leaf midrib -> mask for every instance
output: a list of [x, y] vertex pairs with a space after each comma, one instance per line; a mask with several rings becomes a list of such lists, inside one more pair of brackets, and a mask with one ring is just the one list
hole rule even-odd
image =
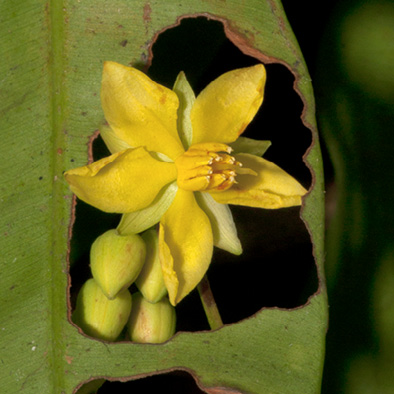
[[63, 151], [65, 144], [65, 129], [66, 117], [65, 110], [66, 106], [65, 69], [66, 62], [65, 57], [65, 15], [66, 11], [64, 1], [58, 0], [51, 0], [48, 4], [49, 57], [48, 61], [50, 110], [50, 118], [52, 149], [50, 167], [49, 171], [53, 181], [53, 187], [52, 200], [49, 219], [52, 223], [48, 246], [50, 259], [49, 263], [52, 275], [52, 285], [48, 288], [49, 304], [51, 309], [50, 318], [50, 324], [48, 336], [51, 340], [48, 344], [50, 353], [49, 361], [51, 368], [49, 379], [52, 392], [61, 392], [65, 386], [64, 362], [65, 340], [63, 335], [64, 329], [64, 315], [59, 312], [65, 310], [63, 292], [59, 291], [60, 286], [64, 286], [64, 272], [59, 268], [59, 264], [65, 265], [64, 251], [65, 249], [63, 232], [59, 228], [62, 216], [62, 196], [64, 192], [64, 186], [62, 178], [62, 174], [64, 167], [64, 158]]

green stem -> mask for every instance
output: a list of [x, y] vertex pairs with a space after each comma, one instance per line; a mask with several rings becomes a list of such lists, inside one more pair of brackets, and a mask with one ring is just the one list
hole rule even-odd
[[210, 286], [207, 276], [205, 275], [197, 287], [199, 292], [202, 304], [209, 324], [211, 329], [214, 330], [222, 327], [223, 323], [218, 309], [212, 292]]

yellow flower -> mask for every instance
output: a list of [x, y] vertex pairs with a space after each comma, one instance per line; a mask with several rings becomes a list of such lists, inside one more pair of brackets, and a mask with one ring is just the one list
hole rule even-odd
[[137, 233], [145, 230], [160, 221], [159, 240], [159, 253], [163, 275], [171, 303], [175, 306], [199, 283], [210, 265], [214, 245], [239, 255], [242, 251], [228, 204], [232, 204], [271, 209], [299, 205], [306, 190], [293, 178], [277, 166], [260, 157], [270, 143], [239, 137], [253, 118], [261, 105], [266, 76], [264, 66], [260, 64], [252, 67], [234, 70], [222, 75], [211, 83], [196, 97], [182, 72], [179, 76], [172, 91], [156, 83], [140, 71], [112, 62], [106, 62], [104, 66], [101, 95], [103, 109], [109, 126], [102, 129], [101, 134], [112, 155], [89, 165], [66, 172], [65, 176], [72, 190], [79, 198], [101, 210], [124, 214], [118, 229], [122, 233]]

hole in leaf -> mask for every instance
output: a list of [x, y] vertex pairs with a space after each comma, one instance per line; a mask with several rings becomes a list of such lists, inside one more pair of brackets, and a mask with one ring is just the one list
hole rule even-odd
[[[233, 323], [250, 316], [264, 307], [274, 307], [291, 308], [303, 305], [318, 288], [318, 281], [309, 234], [300, 216], [300, 207], [272, 210], [268, 210], [231, 206], [232, 211], [244, 251], [241, 256], [235, 256], [215, 248], [212, 263], [207, 274], [224, 323]], [[171, 88], [180, 70], [184, 71], [196, 94], [213, 80], [225, 72], [259, 63], [257, 59], [243, 54], [225, 35], [222, 23], [201, 17], [183, 19], [180, 25], [162, 32], [153, 46], [153, 61], [147, 73], [152, 79]], [[266, 64], [267, 78], [264, 102], [258, 113], [243, 135], [251, 138], [271, 141], [272, 145], [263, 157], [275, 163], [297, 179], [308, 189], [311, 184], [311, 174], [301, 158], [311, 144], [311, 133], [303, 124], [300, 118], [303, 107], [302, 101], [293, 88], [294, 77], [287, 68], [279, 64]], [[89, 265], [89, 251], [94, 240], [109, 229], [116, 228], [121, 216], [104, 213], [78, 200], [70, 254], [72, 284], [71, 291], [71, 303], [74, 308], [79, 287], [91, 276]], [[197, 291], [193, 291], [177, 307], [177, 331], [196, 331], [209, 329]], [[109, 152], [100, 137], [93, 142], [94, 161], [107, 156]], [[160, 379], [160, 375], [148, 379]], [[126, 384], [138, 384], [134, 381]]]
[[[318, 279], [309, 234], [300, 216], [300, 207], [273, 210], [255, 209], [237, 206], [231, 208], [244, 251], [239, 257], [216, 248], [208, 275], [215, 298], [225, 323], [236, 322], [253, 314], [263, 307], [273, 307], [292, 308], [305, 304], [307, 300], [318, 288]], [[152, 48], [153, 58], [148, 74], [152, 79], [171, 88], [179, 72], [184, 71], [196, 95], [213, 80], [227, 71], [260, 63], [257, 59], [243, 54], [226, 36], [221, 22], [199, 17], [183, 19], [179, 26], [167, 30], [160, 34]], [[293, 87], [295, 76], [282, 64], [266, 64], [267, 80], [263, 105], [243, 135], [255, 139], [269, 140], [273, 143], [263, 157], [277, 164], [308, 188], [311, 184], [311, 174], [302, 159], [311, 142], [311, 132], [303, 124], [300, 118], [304, 105]], [[178, 307], [178, 329], [190, 330], [190, 320], [203, 313], [197, 293], [187, 297]]]
[[[159, 374], [139, 379], [126, 382], [113, 382], [107, 381], [98, 389], [97, 394], [110, 394], [114, 393], [118, 394], [127, 393], [134, 393], [153, 392], [168, 392], [172, 394], [205, 394], [206, 392], [201, 390], [197, 385], [194, 378], [189, 373], [182, 371], [175, 371], [170, 373]], [[81, 387], [77, 394], [82, 393], [85, 386], [92, 383], [89, 383]]]

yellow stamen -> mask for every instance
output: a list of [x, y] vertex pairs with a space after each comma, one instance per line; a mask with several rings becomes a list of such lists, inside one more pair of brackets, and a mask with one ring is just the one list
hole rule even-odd
[[243, 165], [233, 157], [228, 154], [232, 152], [232, 148], [227, 145], [220, 143], [200, 143], [191, 146], [186, 152], [175, 160], [178, 173], [177, 182], [179, 187], [185, 190], [194, 191], [210, 191], [208, 190], [223, 191], [229, 189], [236, 181], [237, 171]]

